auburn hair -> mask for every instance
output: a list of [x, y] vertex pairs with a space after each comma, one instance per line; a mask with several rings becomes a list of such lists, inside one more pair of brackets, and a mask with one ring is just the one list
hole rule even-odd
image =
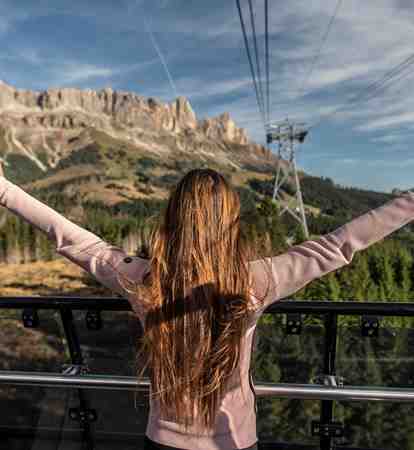
[[258, 250], [249, 245], [240, 227], [240, 197], [224, 177], [212, 169], [195, 169], [188, 172], [173, 189], [166, 207], [150, 233], [148, 249], [149, 255], [149, 271], [141, 284], [133, 283], [133, 289], [126, 288], [147, 310], [141, 349], [136, 358], [136, 364], [145, 355], [144, 365], [137, 375], [140, 379], [148, 366], [150, 374], [152, 396], [158, 398], [162, 417], [183, 425], [186, 429], [195, 424], [205, 431], [213, 429], [220, 404], [228, 380], [239, 364], [242, 338], [246, 330], [248, 312], [255, 308], [251, 302], [251, 295], [261, 304], [269, 289], [269, 282], [265, 294], [260, 300], [251, 289], [247, 263]]

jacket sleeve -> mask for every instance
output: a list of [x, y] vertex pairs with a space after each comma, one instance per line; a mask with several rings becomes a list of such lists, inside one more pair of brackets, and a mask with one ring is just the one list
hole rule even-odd
[[142, 318], [143, 312], [142, 307], [129, 299], [130, 295], [121, 284], [117, 275], [120, 274], [136, 283], [140, 283], [145, 272], [148, 267], [148, 260], [135, 256], [128, 256], [121, 248], [109, 244], [96, 235], [72, 222], [51, 208], [30, 195], [21, 188], [0, 175], [0, 205], [5, 207], [38, 229], [46, 233], [49, 238], [55, 242], [56, 252], [83, 268], [103, 285], [115, 292], [128, 299], [135, 312]]
[[280, 255], [251, 262], [250, 267], [254, 290], [263, 296], [269, 283], [270, 288], [264, 300], [264, 305], [259, 308], [261, 312], [272, 303], [293, 294], [311, 281], [350, 263], [355, 253], [381, 240], [386, 236], [405, 225], [414, 219], [414, 192], [407, 191], [396, 198], [391, 200], [383, 205], [364, 214], [349, 222], [332, 232], [314, 240], [309, 240], [299, 245], [292, 246], [289, 250]]

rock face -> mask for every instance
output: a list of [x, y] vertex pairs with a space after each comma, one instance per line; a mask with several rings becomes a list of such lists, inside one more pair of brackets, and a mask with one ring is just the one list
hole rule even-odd
[[235, 122], [230, 118], [229, 113], [224, 113], [216, 118], [206, 119], [200, 122], [199, 127], [205, 134], [207, 137], [215, 139], [227, 141], [244, 145], [248, 145], [248, 139], [245, 130], [240, 128], [237, 128]]
[[189, 101], [183, 97], [179, 97], [172, 103], [164, 104], [152, 98], [147, 99], [130, 92], [114, 91], [111, 87], [96, 91], [88, 89], [84, 90], [73, 88], [51, 89], [40, 92], [16, 89], [0, 80], [0, 125], [72, 129], [92, 126], [104, 129], [116, 125], [131, 127], [146, 127], [151, 126], [154, 130], [162, 130], [175, 133], [188, 129], [204, 132], [207, 137], [244, 145], [248, 144], [248, 139], [244, 130], [237, 127], [227, 112], [216, 118], [198, 121]]
[[96, 133], [104, 132], [106, 141], [111, 140], [113, 149], [124, 145], [131, 145], [139, 151], [146, 151], [157, 159], [163, 160], [167, 157], [184, 159], [202, 161], [210, 161], [231, 167], [236, 170], [242, 167], [274, 166], [276, 159], [269, 149], [249, 141], [244, 129], [238, 128], [227, 112], [216, 117], [198, 120], [188, 100], [182, 96], [170, 103], [163, 103], [153, 98], [145, 98], [130, 92], [118, 91], [108, 88], [96, 91], [90, 89], [82, 90], [74, 88], [50, 89], [40, 92], [18, 89], [0, 81], [0, 162], [10, 169], [9, 162], [14, 166], [18, 160], [23, 165], [25, 159], [31, 160], [26, 166], [34, 165], [45, 174], [51, 168], [56, 168], [63, 159], [69, 158], [71, 154], [96, 142]]

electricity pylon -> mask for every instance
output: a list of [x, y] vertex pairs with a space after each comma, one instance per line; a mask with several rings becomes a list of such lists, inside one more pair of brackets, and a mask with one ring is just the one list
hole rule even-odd
[[295, 123], [287, 120], [270, 125], [267, 134], [267, 143], [278, 142], [278, 159], [277, 168], [272, 199], [274, 202], [277, 197], [281, 201], [280, 193], [283, 185], [286, 180], [293, 176], [295, 185], [295, 195], [284, 207], [280, 212], [281, 216], [285, 211], [290, 214], [302, 225], [305, 236], [308, 240], [309, 235], [303, 203], [302, 194], [296, 165], [295, 150], [296, 145], [303, 142], [308, 133], [304, 123]]

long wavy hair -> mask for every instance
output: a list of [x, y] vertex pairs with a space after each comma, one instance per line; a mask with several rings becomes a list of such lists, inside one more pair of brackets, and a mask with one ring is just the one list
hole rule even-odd
[[[138, 377], [149, 367], [152, 396], [158, 397], [162, 418], [184, 425], [185, 429], [196, 423], [204, 430], [212, 430], [226, 385], [239, 364], [241, 341], [246, 329], [249, 312], [261, 304], [269, 289], [269, 284], [263, 297], [259, 298], [252, 292], [247, 263], [256, 252], [248, 245], [240, 226], [240, 197], [223, 176], [211, 169], [194, 169], [187, 173], [172, 190], [167, 206], [149, 236], [149, 271], [141, 284], [135, 284], [133, 289], [128, 289], [145, 308], [147, 312], [140, 351], [137, 355], [137, 363], [145, 354], [145, 361]], [[250, 300], [253, 295], [258, 300], [255, 307]], [[242, 386], [240, 369], [238, 375]]]

